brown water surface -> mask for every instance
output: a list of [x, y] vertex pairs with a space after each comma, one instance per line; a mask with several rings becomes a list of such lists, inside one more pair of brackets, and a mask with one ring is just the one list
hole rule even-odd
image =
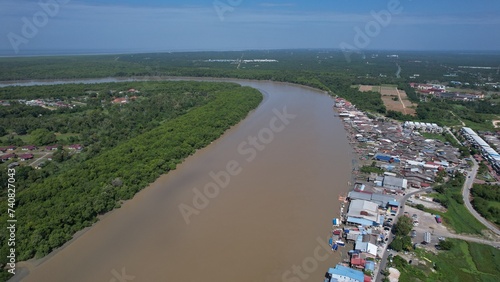
[[[254, 87], [266, 93], [264, 101], [252, 114], [214, 143], [190, 157], [174, 171], [161, 177], [153, 184], [138, 194], [119, 209], [110, 213], [88, 231], [31, 271], [22, 281], [46, 282], [113, 281], [241, 281], [282, 281], [283, 273], [306, 262], [300, 281], [321, 281], [326, 270], [338, 261], [338, 252], [322, 262], [313, 257], [320, 245], [316, 240], [319, 236], [325, 241], [331, 229], [331, 218], [339, 216], [338, 194], [346, 191], [351, 169], [351, 151], [341, 123], [332, 110], [333, 98], [308, 88], [279, 83], [239, 81], [239, 83]], [[210, 177], [210, 172], [226, 174], [228, 162], [234, 175], [230, 176], [228, 185], [223, 189]], [[201, 191], [208, 183], [213, 183], [210, 198], [198, 199], [197, 208], [193, 203], [194, 187]], [[188, 225], [179, 209], [180, 203], [190, 207], [196, 214], [190, 215]], [[283, 112], [285, 107], [290, 116], [285, 123], [275, 112]], [[249, 144], [249, 136], [259, 136], [257, 148]], [[299, 277], [291, 273], [288, 278]], [[122, 272], [128, 277], [120, 277]]]

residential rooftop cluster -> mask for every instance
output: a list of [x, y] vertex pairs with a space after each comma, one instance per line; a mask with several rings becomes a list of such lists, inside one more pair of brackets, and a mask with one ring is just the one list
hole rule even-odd
[[272, 59], [243, 59], [245, 60], [239, 59], [207, 59], [209, 60], [204, 60], [204, 62], [220, 62], [239, 63], [274, 63], [278, 62], [278, 60]]
[[341, 228], [339, 227], [333, 230], [332, 240], [330, 242], [333, 250], [337, 249], [339, 245], [343, 247], [346, 243], [353, 248], [347, 252], [348, 258], [344, 260], [344, 264], [339, 264], [334, 268], [330, 268], [325, 275], [325, 282], [338, 281], [352, 281], [369, 282], [375, 277], [378, 266], [378, 260], [382, 257], [386, 247], [387, 242], [390, 236], [390, 228], [383, 222], [392, 222], [389, 216], [393, 217], [397, 214], [400, 204], [393, 195], [355, 191], [350, 192], [347, 199], [348, 207], [347, 212], [341, 214], [341, 221], [334, 218], [334, 226], [340, 226], [340, 221], [345, 225]]
[[[482, 138], [474, 131], [470, 128], [464, 126], [461, 131], [463, 135], [470, 144], [475, 147], [479, 149], [481, 155], [490, 165], [490, 170], [494, 170], [498, 176], [500, 175], [500, 154], [494, 149]], [[492, 142], [496, 143], [498, 139], [496, 136], [490, 135], [488, 139]], [[500, 176], [498, 177], [498, 181], [500, 181]]]
[[[461, 159], [459, 150], [447, 142], [423, 137], [422, 132], [435, 133], [442, 133], [443, 129], [435, 124], [415, 122], [405, 122], [404, 124], [384, 118], [372, 119], [342, 99], [337, 99], [335, 106], [341, 113], [350, 143], [355, 145], [355, 151], [364, 165], [371, 166], [375, 163], [376, 167], [392, 173], [396, 176], [405, 178], [409, 186], [417, 188], [427, 187], [434, 183], [437, 173], [441, 170], [445, 170], [450, 173], [461, 172], [467, 167], [467, 163]], [[393, 192], [402, 192], [404, 187], [386, 187]], [[380, 186], [381, 179], [370, 179], [376, 186]], [[366, 183], [369, 187], [373, 185]]]
[[[360, 175], [358, 169], [354, 169], [354, 189], [345, 197], [339, 197], [345, 201], [341, 208], [340, 219], [334, 219], [334, 228], [330, 242], [333, 250], [346, 244], [353, 247], [348, 253], [349, 257], [325, 274], [325, 281], [372, 281], [379, 271], [379, 260], [383, 257], [386, 250], [393, 219], [397, 216], [403, 196], [410, 189], [414, 191], [429, 187], [435, 182], [439, 172], [444, 171], [450, 174], [463, 173], [468, 166], [467, 162], [461, 159], [459, 149], [446, 142], [422, 137], [423, 132], [440, 134], [446, 130], [436, 124], [407, 121], [402, 123], [385, 118], [370, 117], [342, 98], [337, 98], [334, 106], [343, 120], [351, 144], [357, 155], [356, 166], [363, 168], [367, 167], [375, 169], [366, 177]], [[415, 215], [412, 219], [414, 226], [418, 226], [420, 220]], [[343, 210], [346, 202], [346, 211]]]
[[[60, 145], [51, 145], [47, 146], [39, 147], [32, 145], [27, 145], [22, 147], [10, 146], [6, 146], [0, 147], [0, 161], [4, 163], [11, 161], [8, 165], [10, 168], [18, 166], [22, 164], [25, 165], [30, 165], [38, 169], [39, 169], [45, 160], [52, 161], [53, 156], [52, 152], [57, 151]], [[79, 144], [70, 144], [72, 145], [63, 146], [63, 149], [67, 149], [74, 152], [79, 152], [83, 149], [83, 145]], [[38, 159], [29, 164], [24, 162], [31, 160], [36, 158]]]
[[46, 108], [73, 108], [77, 105], [67, 103], [59, 100], [45, 99], [25, 100], [18, 100], [19, 104], [24, 104], [28, 106], [38, 106]]
[[[410, 83], [410, 86], [415, 89], [417, 93], [425, 94], [428, 95], [432, 95], [438, 98], [442, 98], [447, 99], [465, 101], [473, 101], [477, 100], [484, 99], [484, 94], [480, 93], [461, 93], [453, 91], [449, 92], [446, 86], [439, 84], [426, 84]], [[458, 85], [460, 84], [455, 84]]]
[[137, 96], [135, 96], [129, 97], [127, 94], [125, 97], [121, 97], [115, 98], [110, 102], [113, 104], [126, 104], [130, 102], [131, 101], [135, 101], [137, 98]]

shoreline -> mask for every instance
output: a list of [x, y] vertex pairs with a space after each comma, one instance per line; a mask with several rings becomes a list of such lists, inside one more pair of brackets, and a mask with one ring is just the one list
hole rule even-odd
[[[108, 76], [110, 77], [95, 78], [61, 79], [32, 79], [20, 80], [0, 81], [0, 88], [4, 87], [19, 86], [37, 86], [50, 85], [73, 84], [91, 84], [133, 82], [142, 82], [153, 81], [157, 82], [168, 81], [188, 81], [211, 82], [227, 82], [240, 84], [240, 82], [265, 82], [286, 85], [298, 87], [329, 95], [334, 98], [330, 92], [321, 89], [306, 85], [283, 81], [277, 81], [265, 79], [249, 79], [225, 77], [201, 77], [179, 76], [146, 76], [120, 77]], [[20, 84], [22, 85], [15, 85]], [[32, 85], [25, 85], [30, 84]]]
[[[94, 224], [79, 231], [74, 234], [71, 239], [58, 248], [54, 250], [46, 256], [39, 259], [32, 259], [25, 261], [18, 262], [17, 271], [18, 275], [13, 277], [8, 281], [20, 281], [30, 274], [31, 270], [36, 268], [48, 261], [60, 252], [70, 246], [78, 239], [83, 236], [89, 231], [93, 229], [95, 225], [104, 219], [109, 217], [114, 214], [120, 209], [126, 206], [131, 205], [143, 194], [150, 190], [153, 185], [161, 178], [167, 177], [170, 173], [163, 174], [152, 183], [142, 189], [130, 199], [121, 202], [121, 208], [116, 208], [111, 211], [97, 217], [98, 219]], [[220, 140], [229, 135], [240, 126], [243, 121], [254, 115], [257, 110], [268, 101], [270, 94], [265, 91], [258, 88], [254, 88], [263, 94], [263, 99], [257, 107], [248, 113], [246, 117], [238, 123], [232, 126], [209, 145], [197, 151], [184, 159], [177, 169], [173, 172], [180, 170], [182, 165], [186, 163], [189, 159], [193, 158], [204, 152], [209, 150], [220, 141]], [[275, 83], [313, 90], [319, 94], [326, 94], [331, 97], [328, 93], [320, 89], [293, 83], [258, 80], [251, 80], [224, 78], [202, 78], [180, 77], [169, 77], [161, 79], [163, 81], [180, 80], [195, 81], [199, 80], [209, 82], [232, 82], [236, 83], [241, 82], [251, 82], [253, 81]], [[352, 163], [351, 161], [351, 167], [357, 158], [353, 146], [349, 144]], [[347, 192], [351, 190], [350, 184], [347, 189], [341, 189]], [[66, 81], [70, 83], [76, 80], [68, 80]], [[344, 127], [344, 131], [348, 137], [347, 132]]]
[[[78, 239], [94, 228], [95, 225], [106, 218], [117, 212], [126, 205], [130, 205], [143, 193], [154, 185], [161, 178], [165, 177], [170, 174], [170, 171], [161, 175], [151, 183], [150, 183], [138, 192], [131, 198], [127, 200], [120, 200], [120, 207], [98, 216], [96, 222], [89, 226], [76, 232], [69, 241], [65, 242], [64, 244], [43, 257], [38, 259], [32, 258], [25, 261], [20, 261], [16, 263], [16, 275], [7, 281], [12, 282], [16, 282], [21, 281], [30, 274], [31, 270], [35, 269], [47, 261], [72, 244]], [[180, 166], [190, 159], [201, 153], [208, 150], [223, 138], [235, 131], [241, 123], [242, 123], [249, 117], [255, 113], [257, 109], [263, 105], [269, 98], [269, 94], [256, 88], [256, 90], [262, 94], [263, 98], [259, 105], [255, 108], [248, 112], [244, 119], [233, 125], [215, 140], [213, 141], [205, 147], [197, 150], [192, 154], [185, 158], [178, 166]], [[179, 170], [179, 168], [177, 168], [171, 172]]]

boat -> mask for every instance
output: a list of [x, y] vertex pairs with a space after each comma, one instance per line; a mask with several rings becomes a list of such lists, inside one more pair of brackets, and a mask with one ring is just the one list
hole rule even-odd
[[332, 246], [332, 250], [335, 251], [339, 250], [338, 249], [338, 245], [336, 244], [335, 244]]
[[342, 241], [342, 240], [338, 240], [334, 243], [340, 246], [345, 246], [345, 242]]
[[333, 225], [335, 226], [339, 226], [340, 224], [340, 219], [338, 218], [334, 218], [332, 221]]

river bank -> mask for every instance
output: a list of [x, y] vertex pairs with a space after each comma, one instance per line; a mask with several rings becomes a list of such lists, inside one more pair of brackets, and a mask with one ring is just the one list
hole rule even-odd
[[[308, 257], [318, 244], [316, 239], [328, 237], [328, 223], [339, 210], [337, 198], [339, 193], [345, 192], [350, 173], [349, 148], [341, 123], [330, 108], [334, 101], [331, 97], [303, 87], [267, 82], [237, 82], [258, 89], [270, 95], [254, 113], [217, 141], [190, 157], [176, 170], [159, 178], [154, 184], [139, 193], [119, 209], [107, 215], [87, 232], [33, 270], [25, 281], [91, 281], [113, 278], [113, 273], [125, 268], [127, 273], [143, 280], [156, 281], [160, 280], [195, 281], [195, 277], [185, 277], [195, 269], [200, 269], [209, 282], [236, 278], [247, 269], [253, 269], [243, 281], [274, 281], [281, 279], [282, 274]], [[193, 203], [193, 187], [203, 187], [212, 180], [209, 172], [222, 172], [232, 159], [241, 164], [241, 173], [231, 179], [227, 187], [203, 209], [187, 225], [178, 209], [179, 205]], [[249, 150], [249, 137], [264, 136], [276, 116], [276, 110], [283, 114], [285, 109], [288, 114], [296, 116], [287, 124], [274, 133], [272, 138], [261, 150], [255, 149], [255, 157], [250, 161], [246, 160], [254, 153], [240, 154], [238, 148]], [[318, 265], [317, 269], [309, 274], [312, 279], [322, 277], [325, 268], [335, 263], [333, 258]], [[69, 266], [67, 257], [75, 260]]]

